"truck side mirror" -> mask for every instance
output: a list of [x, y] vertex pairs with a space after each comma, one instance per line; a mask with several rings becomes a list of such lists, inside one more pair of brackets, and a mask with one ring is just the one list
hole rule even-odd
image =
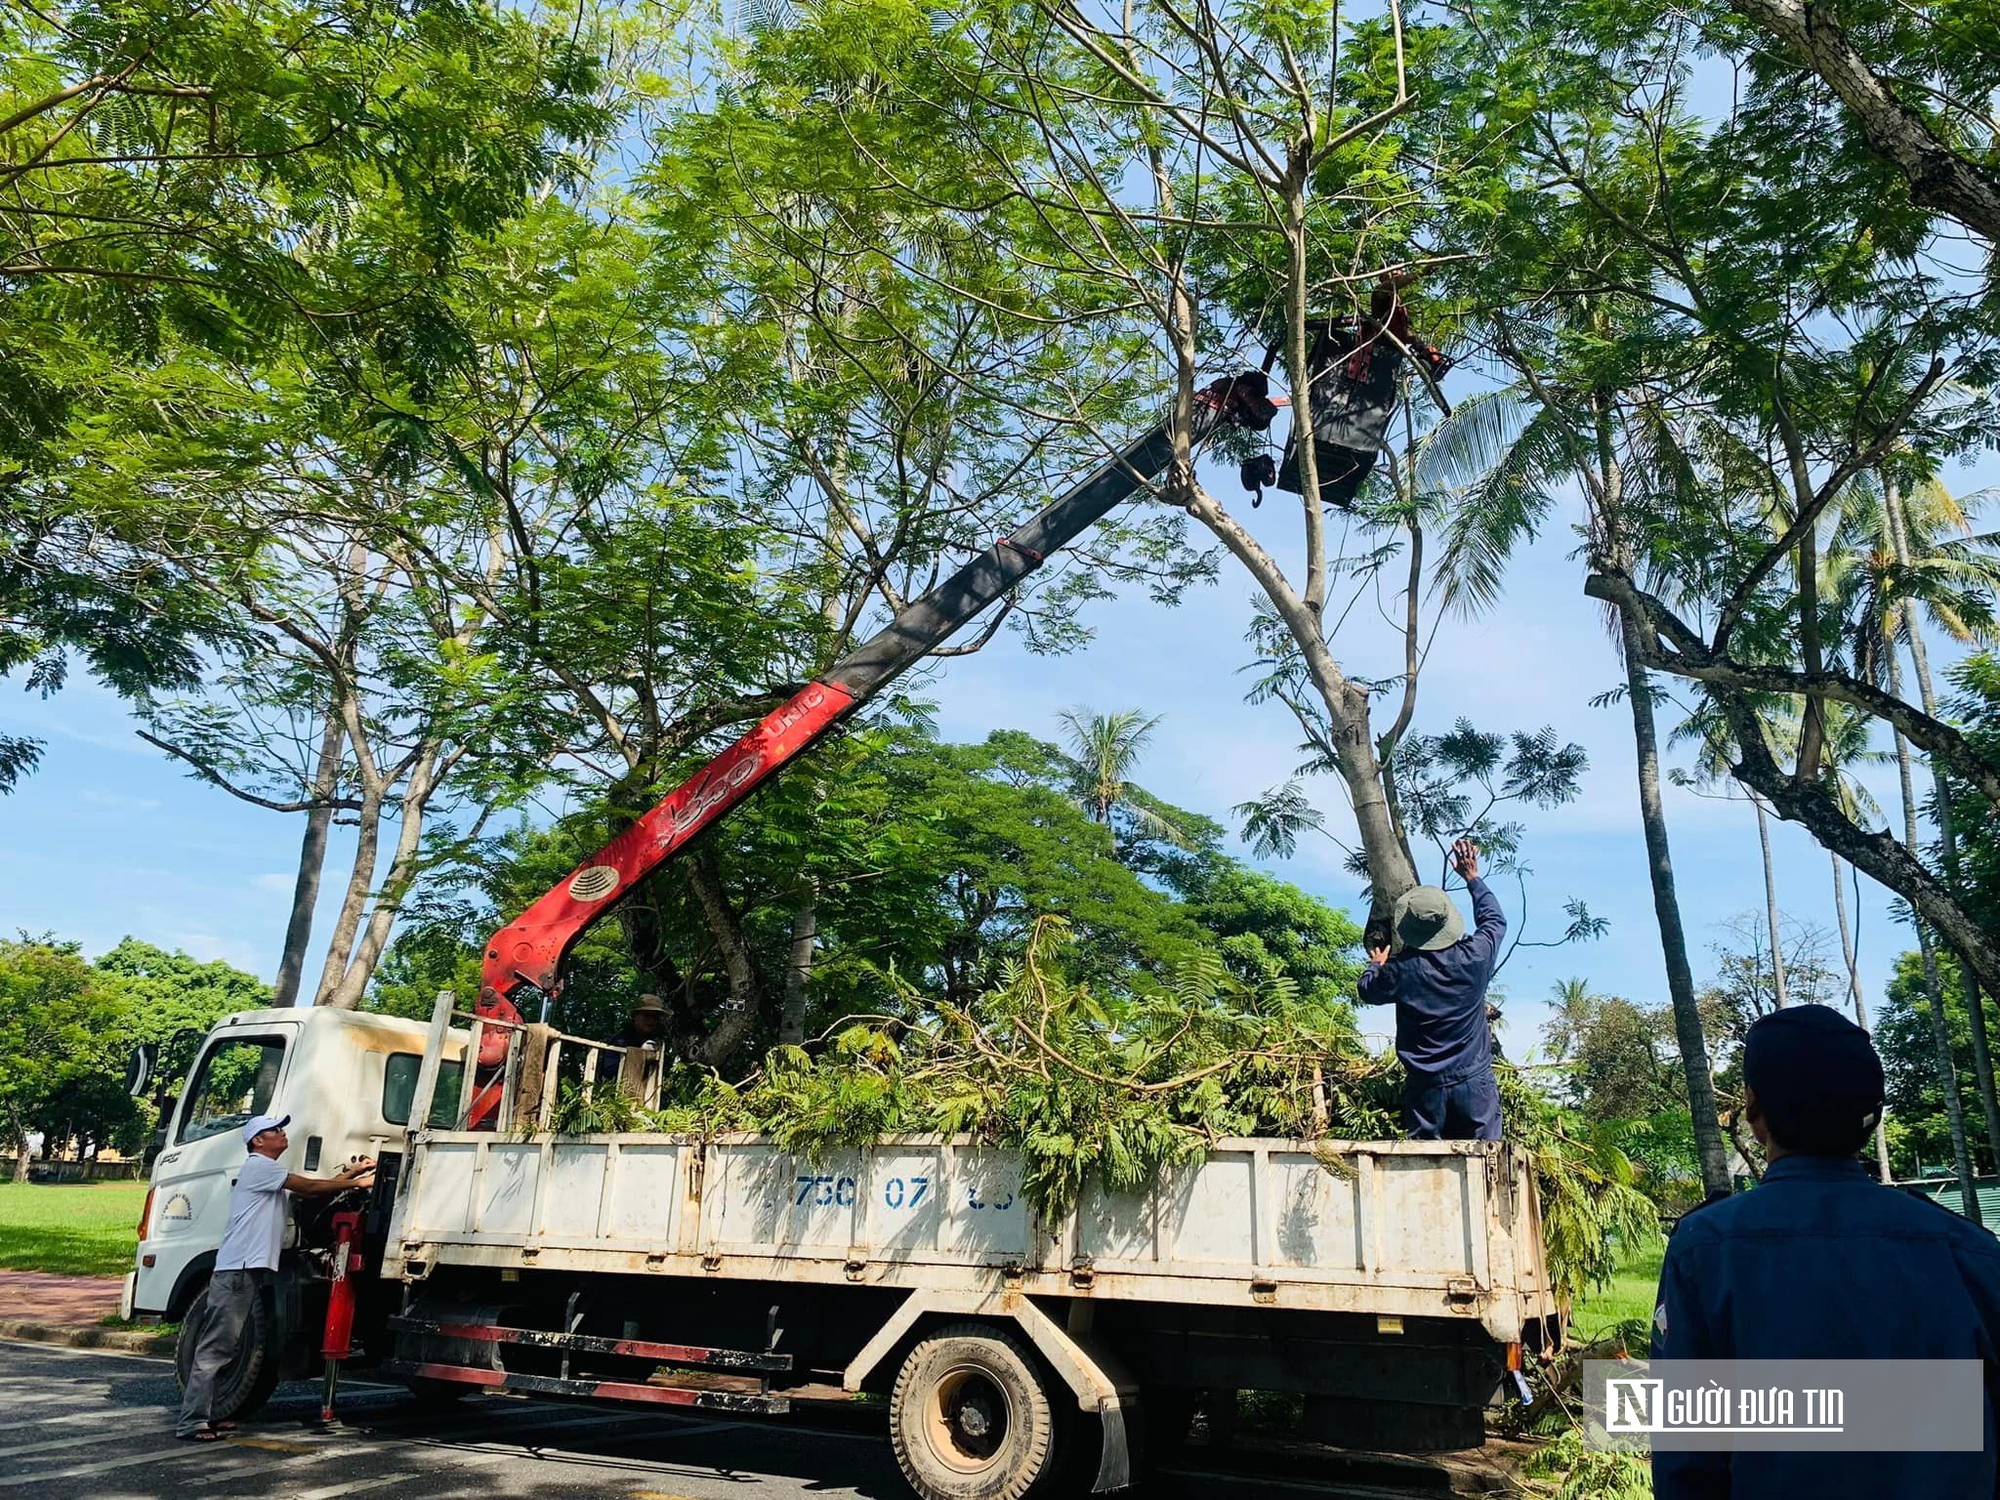
[[137, 1099], [144, 1096], [158, 1065], [159, 1046], [158, 1042], [142, 1042], [135, 1047], [126, 1062], [124, 1083], [128, 1096]]

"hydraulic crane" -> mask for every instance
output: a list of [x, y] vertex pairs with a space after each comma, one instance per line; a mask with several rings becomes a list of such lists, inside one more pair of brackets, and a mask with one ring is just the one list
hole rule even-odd
[[[1164, 419], [1070, 491], [903, 609], [877, 634], [848, 653], [721, 753], [492, 936], [484, 954], [477, 1013], [488, 1019], [519, 1023], [516, 1000], [530, 990], [552, 997], [561, 991], [563, 962], [580, 937], [644, 879], [922, 658], [1167, 468], [1173, 459], [1173, 440]], [[1216, 380], [1197, 394], [1194, 440], [1199, 443], [1223, 428], [1265, 431], [1277, 412], [1264, 374], [1252, 371]], [[486, 1034], [480, 1065], [488, 1069], [505, 1054], [505, 1034], [497, 1027]], [[477, 1096], [469, 1115], [477, 1121], [488, 1112]]]

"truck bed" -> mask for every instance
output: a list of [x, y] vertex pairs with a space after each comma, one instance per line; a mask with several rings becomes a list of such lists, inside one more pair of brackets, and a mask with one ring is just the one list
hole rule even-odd
[[1092, 1189], [1062, 1221], [1043, 1225], [1021, 1196], [1019, 1157], [962, 1139], [908, 1135], [812, 1161], [755, 1134], [705, 1140], [649, 1133], [566, 1137], [435, 1130], [417, 1135], [388, 1241], [384, 1276], [421, 1280], [438, 1264], [902, 1287], [1476, 1320], [1497, 1343], [1518, 1342], [1525, 1320], [1555, 1313], [1541, 1257], [1537, 1201], [1525, 1157], [1505, 1144], [1476, 1142], [1220, 1140], [1205, 1158], [1138, 1194], [1112, 1195]]

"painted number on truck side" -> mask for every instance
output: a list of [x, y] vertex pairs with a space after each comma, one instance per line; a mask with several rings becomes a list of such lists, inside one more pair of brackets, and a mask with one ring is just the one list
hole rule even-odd
[[916, 1208], [924, 1198], [929, 1185], [928, 1177], [914, 1176], [907, 1179], [900, 1177], [893, 1177], [886, 1180], [884, 1186], [884, 1202], [889, 1209]]
[[798, 1190], [794, 1206], [807, 1206], [826, 1207], [830, 1206], [851, 1207], [856, 1199], [856, 1183], [853, 1177], [822, 1175], [798, 1175], [795, 1180]]

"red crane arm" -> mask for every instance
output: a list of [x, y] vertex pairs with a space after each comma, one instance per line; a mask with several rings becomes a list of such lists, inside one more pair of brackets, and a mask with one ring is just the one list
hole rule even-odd
[[[484, 953], [479, 1013], [505, 1020], [519, 1019], [509, 1000], [524, 984], [551, 996], [560, 990], [562, 963], [580, 936], [657, 868], [911, 666], [1172, 463], [1173, 445], [1164, 423], [1143, 436], [1068, 493], [897, 614], [889, 624], [778, 708], [496, 933]], [[1226, 425], [1263, 431], [1276, 413], [1263, 374], [1248, 372], [1216, 381], [1199, 394], [1197, 440]]]

